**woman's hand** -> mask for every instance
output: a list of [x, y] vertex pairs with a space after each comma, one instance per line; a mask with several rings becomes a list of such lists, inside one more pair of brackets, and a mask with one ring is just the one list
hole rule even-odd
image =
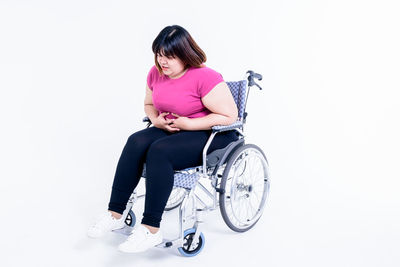
[[180, 116], [174, 113], [170, 113], [174, 116], [178, 118], [170, 120], [173, 122], [169, 125], [171, 126], [182, 130], [191, 130], [192, 126], [192, 121], [190, 118], [186, 117]]
[[155, 127], [166, 130], [170, 132], [176, 132], [180, 130], [179, 128], [174, 125], [173, 124], [173, 120], [171, 119], [167, 119], [164, 117], [170, 113], [168, 112], [164, 112], [160, 114], [159, 115], [155, 120], [152, 121], [152, 122]]

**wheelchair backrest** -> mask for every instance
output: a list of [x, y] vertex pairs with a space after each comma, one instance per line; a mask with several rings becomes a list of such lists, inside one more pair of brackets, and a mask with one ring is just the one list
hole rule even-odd
[[239, 120], [243, 120], [242, 119], [244, 115], [246, 100], [246, 88], [247, 82], [246, 80], [242, 80], [240, 81], [236, 81], [226, 82], [231, 91], [232, 94], [238, 109], [238, 114]]

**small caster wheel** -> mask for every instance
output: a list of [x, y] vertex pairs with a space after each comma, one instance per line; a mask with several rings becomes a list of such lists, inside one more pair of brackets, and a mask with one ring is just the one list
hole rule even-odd
[[183, 247], [179, 247], [178, 249], [181, 255], [185, 256], [186, 257], [191, 257], [195, 256], [200, 253], [200, 252], [203, 248], [205, 243], [205, 239], [203, 233], [200, 233], [199, 238], [199, 239], [195, 241], [196, 243], [193, 249], [190, 250], [190, 247], [192, 244], [196, 229], [195, 228], [191, 228], [184, 231], [184, 242]]
[[133, 211], [131, 210], [130, 210], [125, 220], [125, 224], [130, 227], [134, 227], [134, 226], [136, 222], [136, 217]]

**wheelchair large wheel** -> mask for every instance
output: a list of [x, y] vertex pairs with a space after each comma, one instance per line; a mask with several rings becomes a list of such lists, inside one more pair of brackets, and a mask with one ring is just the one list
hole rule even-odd
[[246, 144], [235, 150], [228, 160], [221, 179], [220, 188], [222, 189], [219, 200], [221, 213], [224, 220], [228, 227], [237, 232], [245, 232], [254, 226], [261, 217], [268, 194], [270, 180], [268, 162], [262, 150], [254, 144]]
[[178, 187], [175, 188], [174, 187], [170, 195], [165, 208], [164, 210], [167, 211], [173, 210], [181, 204], [186, 194], [186, 189]]

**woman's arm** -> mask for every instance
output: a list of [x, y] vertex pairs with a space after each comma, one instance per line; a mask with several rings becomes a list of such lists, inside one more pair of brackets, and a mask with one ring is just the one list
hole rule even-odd
[[237, 107], [230, 90], [228, 86], [225, 82], [222, 82], [217, 85], [206, 95], [201, 99], [206, 108], [210, 110], [212, 113], [206, 116], [199, 118], [195, 118], [191, 119], [174, 114], [179, 119], [175, 119], [173, 125], [181, 129], [186, 130], [207, 130], [216, 125], [228, 125], [234, 123], [237, 119], [238, 115], [238, 111]]
[[152, 99], [152, 92], [148, 86], [147, 84], [146, 86], [146, 91], [144, 103], [144, 109], [145, 113], [152, 123], [156, 119], [159, 115], [157, 109], [154, 107]]

